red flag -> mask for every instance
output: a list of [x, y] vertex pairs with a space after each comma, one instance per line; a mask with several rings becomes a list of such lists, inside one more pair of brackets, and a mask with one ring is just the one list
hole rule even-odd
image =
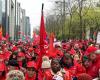
[[44, 55], [45, 51], [44, 47], [46, 38], [46, 33], [44, 21], [43, 8], [43, 3], [42, 6], [42, 12], [41, 17], [40, 30], [40, 51], [39, 58], [37, 64], [38, 68], [41, 68], [42, 60], [42, 56]]
[[54, 35], [55, 34], [51, 33], [50, 38], [50, 42], [49, 47], [50, 51], [53, 51], [53, 47], [54, 39]]
[[40, 48], [42, 56], [44, 53], [44, 48], [46, 37], [47, 36], [46, 33], [44, 21], [43, 8], [43, 4], [42, 7], [42, 13], [41, 17], [40, 30]]
[[52, 57], [56, 56], [55, 49], [53, 46], [54, 40], [54, 34], [52, 32], [50, 36], [49, 48], [47, 56]]

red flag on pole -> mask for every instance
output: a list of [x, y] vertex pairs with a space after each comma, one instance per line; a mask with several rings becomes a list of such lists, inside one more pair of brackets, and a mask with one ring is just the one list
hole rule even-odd
[[44, 53], [44, 48], [46, 37], [47, 36], [46, 33], [44, 21], [43, 8], [43, 3], [42, 5], [42, 12], [41, 17], [40, 30], [40, 49], [42, 56]]
[[54, 45], [53, 47], [54, 39], [54, 33], [51, 33], [50, 35], [50, 39], [48, 40], [50, 40], [49, 44], [49, 48], [47, 56], [52, 57], [54, 57], [56, 55]]
[[52, 32], [50, 35], [50, 41], [49, 48], [51, 52], [54, 48], [53, 49], [54, 38], [54, 34]]
[[42, 9], [41, 13], [42, 11], [41, 16], [40, 29], [40, 51], [39, 58], [37, 64], [37, 68], [41, 68], [42, 61], [42, 57], [45, 53], [45, 49], [44, 48], [46, 37], [46, 33], [44, 21], [43, 8], [44, 4], [42, 4]]

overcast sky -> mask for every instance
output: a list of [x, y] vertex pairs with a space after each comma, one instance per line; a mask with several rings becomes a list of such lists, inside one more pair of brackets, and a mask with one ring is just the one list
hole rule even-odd
[[[21, 7], [26, 10], [26, 15], [30, 17], [31, 27], [31, 33], [33, 29], [34, 28], [40, 25], [41, 11], [41, 7], [43, 2], [44, 4], [44, 15], [47, 16], [45, 15], [52, 13], [50, 11], [53, 5], [52, 5], [55, 0], [19, 0], [17, 1], [21, 3]], [[95, 1], [96, 0], [94, 0], [94, 1]], [[46, 17], [45, 16], [45, 18], [46, 18]]]
[[26, 15], [30, 17], [31, 27], [32, 28], [40, 25], [41, 11], [41, 7], [43, 2], [44, 4], [44, 14], [46, 17], [46, 13], [47, 15], [50, 10], [52, 6], [50, 0], [19, 0], [17, 1], [21, 3], [21, 7], [25, 9], [26, 11]]

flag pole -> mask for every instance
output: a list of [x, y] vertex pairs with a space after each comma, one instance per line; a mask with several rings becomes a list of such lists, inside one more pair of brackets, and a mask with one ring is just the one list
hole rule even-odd
[[42, 12], [44, 8], [44, 3], [42, 3]]
[[38, 70], [40, 68], [42, 64], [41, 65], [42, 61], [42, 57], [44, 54], [44, 41], [45, 31], [44, 18], [44, 17], [43, 13], [44, 3], [42, 3], [41, 10], [41, 16], [40, 29], [40, 53], [38, 63], [37, 62]]
[[42, 6], [41, 15], [43, 15], [44, 3], [42, 3]]

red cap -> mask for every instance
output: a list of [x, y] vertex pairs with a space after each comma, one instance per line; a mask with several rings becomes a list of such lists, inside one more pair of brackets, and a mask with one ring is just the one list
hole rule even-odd
[[96, 51], [97, 49], [97, 48], [93, 46], [89, 46], [86, 51], [87, 52], [87, 56], [88, 55], [91, 53]]
[[66, 43], [63, 43], [62, 45], [63, 49], [66, 49]]
[[14, 51], [18, 50], [18, 49], [15, 45], [12, 49], [12, 51]]
[[5, 71], [5, 64], [1, 63], [0, 64], [0, 71]]
[[74, 55], [76, 52], [73, 48], [68, 52], [72, 55]]
[[18, 55], [20, 57], [24, 57], [25, 56], [23, 52], [19, 52]]
[[31, 52], [33, 51], [33, 48], [31, 46], [28, 51]]
[[58, 50], [56, 50], [56, 55], [62, 57], [63, 57], [64, 53], [62, 51]]
[[27, 64], [28, 69], [29, 68], [33, 68], [32, 67], [36, 69], [37, 69], [37, 66], [35, 62], [33, 61], [29, 61]]

